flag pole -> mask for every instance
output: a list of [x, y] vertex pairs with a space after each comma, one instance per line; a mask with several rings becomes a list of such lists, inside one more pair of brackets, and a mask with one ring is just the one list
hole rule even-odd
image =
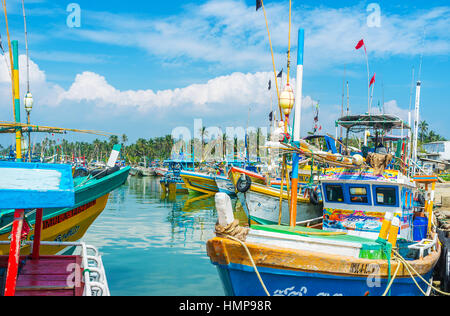
[[368, 113], [370, 116], [371, 110], [370, 91], [370, 72], [368, 58], [365, 44], [364, 43], [365, 50], [365, 54], [367, 67], [368, 83], [369, 84], [368, 89]]
[[[294, 142], [300, 142], [300, 131], [302, 96], [303, 70], [304, 44], [304, 29], [299, 29], [298, 36], [298, 45], [297, 68], [297, 92], [295, 104], [294, 138]], [[290, 227], [296, 227], [297, 209], [298, 179], [299, 165], [300, 155], [295, 151], [293, 155], [292, 168], [292, 181], [291, 192], [290, 215]]]

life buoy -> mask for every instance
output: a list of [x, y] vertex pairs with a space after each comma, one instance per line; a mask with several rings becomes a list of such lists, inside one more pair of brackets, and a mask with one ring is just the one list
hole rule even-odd
[[311, 204], [315, 205], [319, 205], [319, 198], [318, 194], [314, 189], [310, 188], [309, 191], [310, 200]]
[[248, 175], [242, 174], [242, 175], [238, 180], [236, 184], [236, 188], [238, 192], [243, 193], [245, 193], [250, 189], [251, 185], [251, 179]]

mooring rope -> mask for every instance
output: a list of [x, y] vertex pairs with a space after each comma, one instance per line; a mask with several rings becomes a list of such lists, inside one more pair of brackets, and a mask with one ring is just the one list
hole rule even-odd
[[241, 244], [244, 249], [245, 250], [258, 278], [258, 279], [264, 290], [267, 296], [271, 296], [266, 287], [263, 281], [259, 272], [252, 256], [248, 248], [245, 243], [245, 241], [250, 229], [245, 227], [239, 226], [239, 220], [234, 220], [232, 223], [224, 227], [217, 223], [215, 227], [216, 232], [216, 236], [230, 239]]
[[421, 291], [423, 293], [424, 293], [422, 289], [420, 287], [415, 280], [413, 275], [410, 270], [411, 269], [414, 274], [421, 279], [424, 283], [437, 292], [445, 296], [450, 296], [450, 293], [445, 292], [440, 290], [435, 287], [429, 282], [422, 277], [413, 267], [413, 266], [406, 261], [397, 251], [393, 249], [396, 258], [400, 260], [405, 266], [408, 271], [416, 284]]

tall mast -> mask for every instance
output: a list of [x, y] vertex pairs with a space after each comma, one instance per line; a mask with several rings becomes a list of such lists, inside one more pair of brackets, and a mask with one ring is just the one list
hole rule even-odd
[[[303, 72], [304, 38], [304, 30], [299, 28], [298, 37], [298, 47], [297, 70], [297, 92], [295, 106], [295, 113], [294, 136], [294, 141], [299, 143], [300, 139], [300, 127], [301, 115], [302, 93]], [[298, 153], [294, 152], [293, 156], [292, 165], [292, 180], [291, 192], [290, 213], [290, 227], [296, 227], [297, 209], [298, 180], [299, 164], [299, 160], [300, 158]]]
[[420, 79], [417, 83], [416, 87], [416, 91], [415, 112], [415, 120], [414, 133], [413, 154], [413, 160], [416, 164], [418, 155], [417, 150], [418, 152], [418, 133], [420, 121], [420, 101], [421, 87], [421, 83]]

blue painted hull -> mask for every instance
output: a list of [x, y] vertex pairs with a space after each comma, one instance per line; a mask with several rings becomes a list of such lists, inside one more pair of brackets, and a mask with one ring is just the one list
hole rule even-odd
[[[271, 296], [362, 296], [366, 295], [375, 296], [381, 296], [385, 291], [388, 283], [388, 279], [380, 279], [378, 286], [368, 286], [368, 279], [365, 277], [355, 277], [332, 275], [275, 269], [271, 268], [257, 268]], [[248, 266], [230, 263], [228, 266], [216, 264], [224, 289], [226, 296], [267, 296], [253, 268]], [[401, 279], [396, 279], [391, 289], [391, 296], [421, 296], [422, 294], [411, 278], [403, 278]], [[423, 291], [427, 292], [427, 285], [419, 279], [415, 278]], [[432, 271], [423, 276], [427, 281], [431, 278]], [[374, 278], [369, 279], [374, 283]]]

